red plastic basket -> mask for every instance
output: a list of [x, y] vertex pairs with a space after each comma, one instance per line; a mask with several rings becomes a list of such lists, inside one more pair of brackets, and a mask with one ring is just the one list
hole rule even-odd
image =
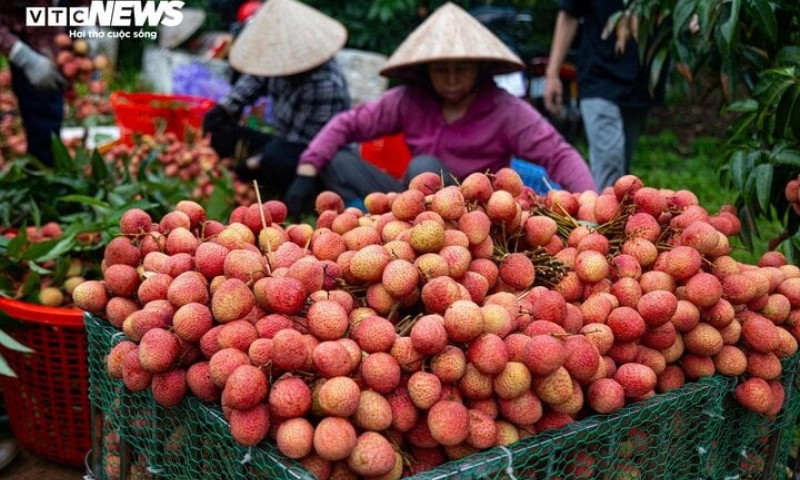
[[1, 353], [18, 377], [0, 376], [0, 384], [12, 431], [22, 446], [31, 453], [54, 462], [77, 467], [83, 465], [85, 455], [91, 447], [91, 419], [90, 412], [87, 337], [83, 321], [83, 312], [77, 309], [46, 307], [0, 297], [0, 309], [20, 323], [19, 328], [3, 329], [16, 340], [36, 352], [29, 355], [3, 348]]
[[163, 131], [175, 133], [179, 139], [184, 140], [187, 130], [201, 130], [203, 117], [216, 103], [211, 99], [190, 96], [148, 93], [129, 93], [115, 90], [109, 98], [116, 117], [116, 122], [120, 130], [121, 140], [130, 145], [132, 133], [154, 134], [163, 127]]
[[366, 160], [399, 180], [404, 176], [411, 158], [411, 154], [404, 140], [404, 136], [402, 132], [397, 134], [382, 137], [365, 142], [360, 145], [360, 155]]

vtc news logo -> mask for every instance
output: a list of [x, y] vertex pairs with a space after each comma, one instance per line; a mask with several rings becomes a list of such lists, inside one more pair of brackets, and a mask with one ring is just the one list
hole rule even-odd
[[95, 0], [87, 7], [26, 7], [26, 26], [46, 26], [79, 27], [95, 26], [102, 27], [133, 27], [156, 26], [160, 25], [172, 27], [179, 25], [183, 19], [181, 9], [185, 3], [179, 0], [154, 1], [122, 0], [103, 1]]

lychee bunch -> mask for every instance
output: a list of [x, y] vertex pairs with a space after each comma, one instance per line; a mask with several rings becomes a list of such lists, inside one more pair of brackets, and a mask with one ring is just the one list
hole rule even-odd
[[[80, 307], [106, 318], [129, 339], [108, 355], [109, 373], [135, 392], [150, 388], [156, 401], [169, 406], [188, 393], [221, 405], [235, 439], [244, 446], [272, 440], [281, 452], [315, 471], [338, 471], [362, 478], [399, 478], [475, 452], [580, 420], [594, 412], [605, 414], [717, 373], [742, 379], [734, 397], [745, 407], [772, 417], [782, 408], [781, 360], [797, 353], [800, 271], [777, 252], [767, 252], [755, 266], [732, 259], [728, 239], [741, 227], [732, 207], [711, 216], [691, 192], [646, 188], [638, 178], [626, 175], [602, 193], [552, 191], [542, 197], [525, 188], [514, 170], [504, 169], [494, 174], [472, 174], [456, 187], [443, 187], [440, 176], [422, 173], [405, 192], [370, 195], [366, 213], [347, 207], [335, 192], [323, 192], [316, 200], [317, 225], [286, 224], [286, 206], [276, 201], [236, 208], [227, 224], [207, 220], [200, 205], [186, 200], [155, 224], [144, 210], [130, 210], [120, 218], [120, 237], [107, 247], [103, 281], [87, 282], [75, 290]], [[590, 469], [591, 458], [575, 463]]]

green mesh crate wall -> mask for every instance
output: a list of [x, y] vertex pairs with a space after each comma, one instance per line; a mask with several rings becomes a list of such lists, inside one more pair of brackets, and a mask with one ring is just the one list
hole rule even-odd
[[688, 385], [679, 390], [660, 395], [644, 403], [631, 405], [612, 415], [591, 417], [559, 429], [524, 439], [504, 449], [497, 447], [410, 477], [416, 480], [436, 480], [445, 478], [472, 479], [502, 479], [511, 478], [507, 469], [517, 479], [597, 479], [612, 480], [635, 479], [688, 479], [709, 478], [713, 467], [711, 445], [722, 427], [720, 406], [727, 387], [727, 381], [720, 377], [712, 377]]
[[119, 427], [105, 420], [103, 414], [98, 414], [99, 418], [96, 422], [98, 439], [93, 439], [93, 447], [99, 451], [99, 464], [92, 466], [93, 480], [157, 480], [159, 477], [149, 471], [149, 462], [146, 456], [137, 452], [119, 434]]
[[[721, 409], [723, 400], [730, 390], [730, 381], [722, 377], [711, 377], [641, 403], [632, 405], [612, 415], [591, 417], [563, 428], [529, 437], [506, 448], [491, 449], [413, 476], [412, 480], [465, 479], [584, 479], [591, 478], [607, 480], [638, 479], [713, 479], [715, 439], [719, 438], [725, 417]], [[191, 396], [178, 406], [170, 408], [159, 407], [148, 392], [133, 393], [125, 391], [120, 382], [107, 376], [103, 359], [112, 346], [124, 338], [117, 330], [102, 321], [87, 315], [86, 321], [90, 342], [90, 370], [92, 401], [103, 410], [106, 419], [137, 452], [146, 456], [150, 470], [163, 479], [174, 480], [185, 478], [204, 480], [229, 479], [315, 479], [294, 461], [282, 457], [267, 441], [257, 448], [245, 448], [237, 445], [230, 437], [227, 424], [218, 409], [209, 407]]]
[[93, 447], [100, 447], [100, 455], [102, 471], [94, 472], [101, 480], [120, 480], [123, 478], [122, 473], [122, 447], [120, 438], [116, 429], [109, 423], [100, 418], [97, 424], [99, 432], [101, 436], [98, 442], [93, 442]]
[[787, 478], [786, 467], [794, 430], [800, 411], [800, 391], [796, 385], [800, 366], [800, 353], [783, 360], [783, 372], [781, 378], [786, 395], [783, 409], [774, 420], [747, 410], [736, 403], [731, 394], [724, 399], [725, 427], [719, 440], [715, 445], [719, 452], [716, 468], [716, 478], [734, 478], [738, 480], [761, 479], [766, 468], [771, 471], [771, 478], [778, 479]]
[[[194, 397], [189, 397], [176, 407], [164, 408], [154, 402], [149, 391], [134, 393], [125, 390], [121, 382], [109, 377], [106, 372], [105, 357], [111, 347], [125, 338], [118, 331], [101, 320], [87, 314], [86, 323], [89, 339], [90, 394], [92, 403], [104, 412], [104, 421], [127, 442], [137, 458], [142, 458], [147, 464], [146, 469], [158, 478], [168, 480], [186, 479], [199, 480], [254, 480], [259, 479], [282, 480], [311, 480], [315, 478], [296, 462], [281, 456], [274, 447], [266, 443], [256, 448], [242, 447], [235, 443], [229, 433], [228, 425], [218, 408], [211, 408]], [[123, 475], [120, 480], [126, 480], [128, 475]]]

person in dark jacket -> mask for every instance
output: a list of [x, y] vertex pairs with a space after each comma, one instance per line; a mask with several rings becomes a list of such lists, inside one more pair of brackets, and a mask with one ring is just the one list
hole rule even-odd
[[[206, 114], [203, 124], [205, 132], [210, 134], [212, 145], [222, 157], [230, 157], [243, 150], [247, 158], [236, 167], [236, 173], [243, 180], [256, 179], [271, 192], [282, 195], [294, 178], [299, 157], [320, 129], [336, 114], [349, 108], [350, 100], [345, 76], [333, 57], [346, 41], [347, 31], [339, 22], [295, 0], [268, 0], [235, 40], [230, 53], [230, 65], [243, 73], [235, 83], [230, 93]], [[274, 134], [266, 134], [238, 125], [243, 109], [262, 96], [268, 96], [272, 101]]]
[[48, 7], [53, 6], [52, 0], [6, 0], [0, 3], [0, 53], [8, 58], [12, 77], [12, 89], [18, 101], [20, 114], [27, 139], [27, 152], [48, 166], [53, 164], [51, 145], [52, 135], [59, 136], [63, 115], [64, 96], [63, 91], [67, 83], [55, 63], [56, 48], [55, 41], [56, 35], [63, 32], [62, 27], [40, 26], [25, 26], [25, 7]]
[[[620, 177], [630, 172], [631, 159], [635, 146], [644, 127], [648, 111], [657, 101], [650, 92], [648, 69], [641, 64], [634, 32], [629, 29], [609, 29], [606, 25], [610, 16], [624, 8], [623, 0], [561, 0], [546, 72], [544, 99], [546, 108], [556, 115], [560, 111], [563, 91], [559, 70], [573, 41], [578, 40], [576, 62], [581, 116], [589, 145], [589, 158], [593, 176], [599, 190], [612, 185]], [[618, 39], [616, 32], [631, 34]], [[627, 22], [627, 17], [622, 16], [620, 21]]]

